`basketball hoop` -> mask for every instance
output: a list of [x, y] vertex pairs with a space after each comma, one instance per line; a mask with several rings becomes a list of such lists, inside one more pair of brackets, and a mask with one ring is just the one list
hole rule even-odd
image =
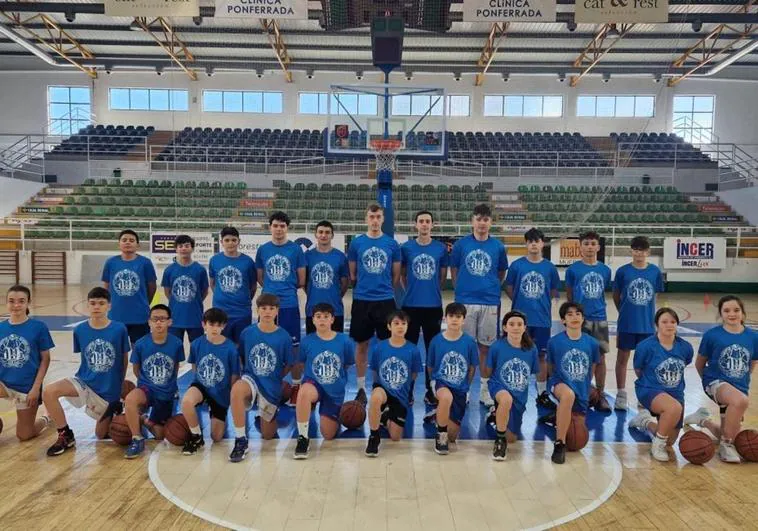
[[389, 170], [391, 171], [395, 169], [395, 164], [397, 151], [401, 148], [402, 144], [401, 140], [395, 139], [376, 138], [369, 141], [370, 148], [374, 152], [376, 159], [376, 170]]

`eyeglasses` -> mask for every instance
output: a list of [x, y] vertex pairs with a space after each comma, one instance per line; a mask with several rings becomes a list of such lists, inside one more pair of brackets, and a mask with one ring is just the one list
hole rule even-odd
[[149, 321], [156, 323], [164, 323], [168, 321], [170, 319], [166, 317], [153, 317], [149, 319], [151, 320]]

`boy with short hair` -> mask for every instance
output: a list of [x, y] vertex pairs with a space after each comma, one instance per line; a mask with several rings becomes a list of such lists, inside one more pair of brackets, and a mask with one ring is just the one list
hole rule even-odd
[[314, 307], [313, 320], [316, 327], [316, 332], [307, 336], [303, 341], [299, 353], [298, 362], [303, 368], [304, 379], [297, 398], [296, 416], [298, 433], [297, 443], [294, 455], [294, 459], [307, 459], [309, 448], [309, 419], [314, 404], [319, 403], [320, 431], [324, 439], [331, 440], [338, 434], [340, 425], [339, 414], [344, 399], [348, 368], [355, 364], [355, 344], [347, 334], [332, 331], [334, 308], [326, 303], [319, 303]]
[[445, 321], [448, 328], [433, 339], [427, 357], [427, 370], [436, 383], [435, 388], [438, 404], [436, 410], [437, 433], [434, 450], [438, 455], [447, 455], [450, 442], [456, 441], [467, 404], [467, 394], [477, 366], [478, 349], [476, 341], [463, 331], [467, 310], [462, 303], [450, 303], [445, 310]]
[[111, 299], [111, 309], [107, 318], [125, 324], [128, 332], [131, 345], [135, 344], [138, 339], [149, 333], [148, 318], [150, 304], [156, 291], [156, 273], [151, 260], [137, 253], [139, 246], [139, 237], [136, 232], [130, 229], [120, 231], [118, 239], [120, 255], [111, 257], [105, 261], [101, 277], [105, 289], [109, 291]]
[[242, 331], [252, 323], [252, 309], [251, 304], [257, 288], [257, 275], [255, 263], [249, 256], [239, 251], [240, 238], [238, 230], [234, 227], [228, 226], [221, 229], [220, 236], [222, 251], [213, 256], [209, 263], [210, 288], [213, 293], [213, 306], [224, 312], [227, 317], [228, 321], [222, 335], [236, 344]]
[[216, 443], [223, 438], [230, 401], [231, 388], [240, 377], [240, 361], [237, 349], [234, 343], [222, 334], [229, 321], [224, 311], [217, 308], [211, 308], [203, 314], [203, 324], [205, 335], [197, 339], [191, 344], [188, 362], [192, 364], [194, 380], [183, 397], [181, 408], [191, 433], [183, 448], [183, 455], [194, 455], [204, 444], [203, 438], [196, 409], [201, 403], [209, 406], [211, 439]]
[[317, 223], [315, 231], [316, 245], [305, 253], [306, 265], [306, 290], [307, 294], [306, 309], [306, 335], [315, 332], [312, 316], [315, 305], [322, 302], [330, 303], [335, 308], [335, 315], [333, 330], [337, 332], [344, 332], [344, 308], [342, 299], [348, 288], [350, 279], [347, 257], [343, 251], [332, 247], [332, 240], [334, 236], [334, 228], [331, 222], [324, 220]]
[[172, 323], [169, 332], [183, 341], [185, 332], [190, 343], [203, 334], [202, 322], [203, 304], [209, 289], [208, 275], [204, 267], [193, 260], [192, 255], [195, 245], [195, 240], [187, 234], [177, 236], [175, 240], [176, 260], [166, 268], [163, 274], [161, 285], [169, 302]]
[[125, 458], [132, 459], [139, 457], [145, 449], [145, 441], [142, 435], [140, 413], [144, 408], [150, 408], [150, 414], [145, 421], [146, 426], [153, 434], [158, 441], [163, 439], [165, 422], [173, 415], [174, 398], [177, 392], [177, 379], [179, 364], [185, 360], [183, 341], [168, 332], [173, 322], [170, 307], [159, 303], [150, 309], [149, 320], [151, 333], [138, 340], [132, 351], [130, 360], [133, 365], [133, 371], [137, 379], [137, 386], [125, 397], [125, 414], [132, 436], [132, 441], [125, 453]]
[[239, 346], [239, 353], [243, 361], [242, 377], [233, 385], [231, 393], [231, 405], [235, 434], [235, 445], [229, 457], [231, 462], [241, 462], [248, 452], [248, 441], [246, 429], [246, 413], [255, 405], [258, 409], [262, 437], [267, 440], [275, 437], [277, 433], [276, 415], [282, 399], [282, 380], [293, 363], [293, 353], [292, 340], [289, 332], [276, 324], [280, 301], [276, 295], [265, 293], [256, 298], [259, 322], [246, 328], [242, 333]]
[[66, 415], [58, 399], [65, 397], [75, 408], [85, 408], [86, 413], [97, 421], [95, 433], [100, 440], [108, 436], [112, 416], [121, 412], [122, 406], [120, 399], [121, 390], [128, 364], [129, 336], [125, 325], [107, 318], [110, 307], [110, 294], [105, 288], [97, 287], [89, 291], [87, 298], [89, 319], [75, 328], [73, 334], [73, 353], [81, 353], [81, 364], [75, 376], [62, 379], [43, 388], [43, 402], [58, 431], [58, 439], [47, 451], [47, 456], [56, 456], [75, 446], [75, 437], [66, 420]]
[[369, 365], [374, 370], [373, 387], [369, 402], [368, 414], [370, 433], [365, 453], [369, 457], [378, 457], [381, 438], [379, 429], [381, 424], [385, 427], [393, 441], [400, 441], [410, 406], [409, 398], [412, 387], [417, 375], [422, 369], [421, 356], [417, 346], [405, 338], [410, 319], [407, 313], [401, 310], [396, 310], [387, 317], [387, 326], [391, 334], [390, 338], [377, 343], [371, 351]]
[[650, 242], [645, 236], [636, 236], [631, 240], [632, 262], [620, 267], [616, 272], [614, 282], [613, 299], [619, 314], [617, 325], [617, 340], [618, 354], [615, 367], [617, 390], [614, 410], [627, 410], [627, 394], [626, 387], [627, 367], [630, 355], [640, 342], [654, 334], [654, 315], [656, 311], [656, 293], [664, 292], [663, 276], [661, 271], [656, 265], [646, 262], [650, 252]]

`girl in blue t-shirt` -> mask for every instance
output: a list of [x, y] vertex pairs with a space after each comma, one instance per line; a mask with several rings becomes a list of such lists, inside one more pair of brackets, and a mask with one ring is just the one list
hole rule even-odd
[[669, 460], [668, 448], [676, 441], [681, 427], [684, 408], [684, 369], [693, 359], [694, 351], [690, 343], [677, 336], [678, 316], [673, 309], [665, 307], [659, 309], [654, 316], [656, 334], [644, 340], [636, 348], [633, 362], [637, 379], [635, 385], [638, 401], [645, 409], [630, 421], [630, 426], [644, 432], [649, 431], [652, 437], [651, 455], [654, 459], [664, 462]]
[[14, 285], [7, 292], [6, 300], [9, 316], [6, 321], [0, 322], [0, 397], [11, 401], [15, 406], [17, 415], [16, 436], [21, 441], [32, 439], [51, 423], [47, 415], [37, 419], [37, 413], [41, 400], [41, 387], [50, 363], [50, 351], [54, 344], [47, 326], [42, 322], [29, 317], [29, 304], [31, 300], [31, 292], [26, 286]]
[[695, 366], [702, 379], [703, 386], [706, 393], [720, 408], [720, 423], [710, 421], [707, 408], [701, 408], [695, 413], [686, 417], [683, 423], [697, 425], [707, 428], [720, 440], [719, 456], [724, 462], [739, 463], [740, 457], [732, 441], [741, 429], [741, 423], [749, 404], [748, 396], [752, 371], [758, 363], [758, 333], [744, 326], [746, 315], [743, 302], [738, 296], [726, 295], [719, 300], [718, 308], [723, 324], [715, 327], [706, 332], [701, 341]]

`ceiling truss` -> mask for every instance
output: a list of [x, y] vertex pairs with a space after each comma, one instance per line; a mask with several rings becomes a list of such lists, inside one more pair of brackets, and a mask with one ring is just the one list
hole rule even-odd
[[570, 77], [570, 86], [573, 87], [577, 86], [583, 77], [589, 73], [600, 61], [630, 30], [634, 28], [635, 24], [604, 24], [582, 53], [576, 59], [572, 65], [576, 68], [582, 68], [580, 73]]
[[193, 80], [197, 81], [197, 72], [185, 64], [194, 62], [194, 57], [183, 42], [173, 30], [172, 26], [161, 16], [151, 20], [145, 17], [135, 17], [134, 23], [153, 38], [161, 49], [163, 49], [173, 62]]
[[475, 86], [481, 86], [483, 83], [488, 70], [496, 54], [501, 42], [505, 37], [509, 27], [509, 23], [497, 22], [492, 24], [491, 28], [477, 64], [480, 69], [475, 78]]
[[273, 19], [260, 19], [261, 25], [266, 33], [273, 52], [283, 71], [286, 81], [292, 83], [292, 72], [288, 69], [292, 59], [289, 54], [283, 38], [277, 21]]

